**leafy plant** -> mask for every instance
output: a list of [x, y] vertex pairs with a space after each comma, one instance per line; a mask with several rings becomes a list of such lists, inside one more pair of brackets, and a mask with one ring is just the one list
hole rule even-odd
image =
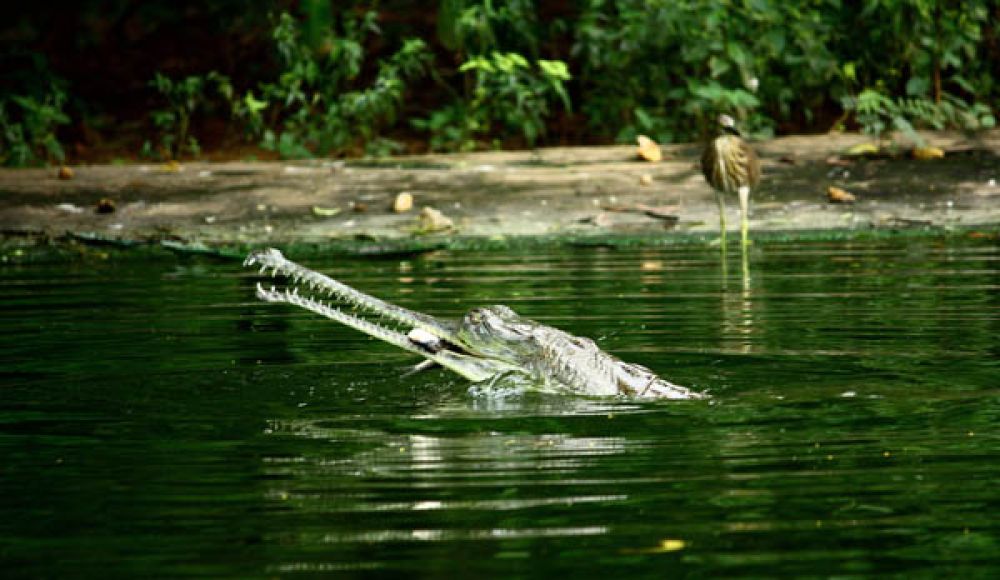
[[457, 102], [433, 111], [428, 118], [420, 118], [411, 120], [411, 124], [419, 130], [429, 132], [429, 148], [434, 151], [470, 151], [475, 149], [476, 145], [475, 136], [483, 131], [477, 118], [469, 114], [467, 106], [461, 102]]
[[877, 137], [880, 141], [885, 139], [892, 130], [901, 131], [913, 144], [924, 145], [924, 140], [915, 130], [920, 127], [927, 127], [940, 130], [951, 127], [969, 130], [995, 127], [996, 119], [988, 107], [980, 103], [969, 104], [953, 95], [945, 93], [938, 102], [924, 96], [907, 97], [894, 99], [875, 89], [865, 89], [858, 96], [845, 99], [844, 108], [853, 112], [864, 133]]
[[[834, 23], [822, 17], [825, 3], [772, 3], [758, 2], [722, 3], [709, 0], [589, 0], [580, 13], [572, 54], [580, 63], [580, 82], [584, 95], [581, 106], [594, 131], [630, 141], [640, 131], [663, 141], [695, 138], [705, 133], [719, 112], [734, 114], [754, 133], [771, 133], [777, 119], [809, 114], [810, 106], [819, 106], [827, 91], [839, 92], [841, 83], [833, 54], [823, 40], [832, 34]], [[795, 108], [804, 101], [808, 107]]]
[[437, 15], [437, 36], [443, 46], [462, 55], [471, 54], [487, 54], [503, 47], [538, 56], [539, 34], [533, 0], [441, 0]]
[[299, 158], [326, 154], [359, 145], [369, 154], [383, 154], [394, 149], [395, 145], [380, 136], [381, 128], [393, 124], [402, 105], [407, 82], [426, 73], [431, 54], [421, 39], [406, 39], [398, 51], [380, 63], [374, 80], [367, 86], [357, 87], [365, 56], [362, 42], [368, 34], [378, 33], [374, 11], [359, 17], [348, 14], [342, 18], [339, 31], [329, 29], [318, 51], [304, 43], [297, 23], [288, 13], [282, 13], [272, 35], [283, 67], [277, 82], [261, 84], [259, 101], [252, 93], [247, 93], [239, 110], [251, 125], [262, 129], [262, 145], [286, 157]]
[[[839, 53], [850, 58], [843, 66], [844, 76], [852, 86], [861, 86], [861, 90], [846, 95], [841, 99], [846, 115], [852, 115], [865, 133], [884, 139], [893, 130], [902, 132], [913, 144], [924, 144], [916, 128], [955, 128], [969, 130], [994, 127], [996, 123], [993, 113], [981, 98], [989, 94], [994, 85], [992, 75], [976, 56], [989, 16], [988, 3], [974, 0], [960, 5], [932, 0], [880, 0], [866, 5], [856, 18], [880, 22], [865, 38], [837, 49]], [[890, 60], [883, 57], [887, 54], [894, 55]]]
[[44, 84], [37, 89], [37, 94], [22, 94], [0, 95], [0, 165], [19, 167], [54, 161], [62, 162], [66, 156], [56, 134], [56, 128], [69, 122], [70, 118], [65, 111], [67, 96], [61, 81], [49, 75], [43, 75]]
[[431, 131], [431, 146], [462, 150], [474, 147], [474, 137], [497, 132], [502, 136], [517, 134], [532, 147], [545, 130], [545, 123], [552, 102], [559, 101], [566, 110], [571, 110], [571, 102], [565, 84], [571, 77], [567, 65], [562, 61], [538, 60], [533, 67], [527, 59], [516, 53], [493, 52], [489, 55], [472, 57], [458, 69], [462, 72], [470, 73], [474, 80], [473, 96], [470, 101], [452, 105], [437, 112], [428, 119], [415, 122], [416, 127]]
[[[191, 119], [198, 109], [205, 107], [210, 101], [209, 89], [214, 89], [218, 95], [228, 102], [233, 100], [233, 89], [228, 77], [213, 71], [204, 76], [192, 75], [179, 80], [175, 80], [158, 72], [150, 83], [167, 102], [167, 107], [151, 111], [150, 116], [153, 123], [160, 133], [159, 138], [160, 153], [163, 158], [174, 159], [185, 153], [195, 156], [200, 155], [200, 146], [198, 141], [190, 132]], [[143, 147], [143, 154], [153, 155], [153, 145], [148, 140]]]

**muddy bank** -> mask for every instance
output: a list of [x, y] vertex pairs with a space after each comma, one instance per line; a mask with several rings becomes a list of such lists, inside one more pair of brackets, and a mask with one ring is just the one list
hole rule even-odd
[[[393, 158], [379, 161], [244, 162], [72, 167], [72, 178], [61, 180], [55, 169], [0, 170], [0, 227], [6, 244], [101, 243], [123, 246], [166, 242], [167, 246], [214, 250], [271, 244], [307, 244], [337, 248], [410, 248], [502, 244], [504, 240], [588, 240], [593, 243], [627, 239], [704, 242], [717, 236], [718, 214], [713, 192], [705, 183], [696, 165], [699, 145], [664, 146], [664, 159], [657, 164], [638, 160], [634, 147], [569, 148]], [[926, 134], [929, 143], [945, 151], [944, 159], [918, 160], [906, 156], [850, 159], [838, 155], [867, 139], [858, 135], [792, 136], [754, 144], [762, 159], [764, 179], [753, 197], [751, 233], [768, 240], [785, 235], [820, 235], [888, 229], [984, 227], [995, 230], [1000, 223], [1000, 130], [971, 136], [954, 133]], [[833, 204], [826, 199], [831, 184], [857, 196], [853, 204]], [[412, 208], [399, 212], [392, 207], [400, 192], [412, 195]], [[445, 217], [443, 222], [420, 217], [424, 207], [435, 208]], [[739, 223], [734, 199], [728, 206], [730, 228]]]

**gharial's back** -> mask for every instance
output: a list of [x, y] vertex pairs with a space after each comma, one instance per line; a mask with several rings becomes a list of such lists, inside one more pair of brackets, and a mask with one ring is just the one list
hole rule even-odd
[[702, 398], [701, 394], [664, 380], [642, 365], [626, 363], [602, 350], [590, 339], [575, 336], [555, 328], [535, 323], [530, 338], [534, 346], [530, 360], [521, 362], [531, 370], [537, 380], [554, 384], [584, 395], [602, 396], [621, 395], [629, 396], [685, 399]]

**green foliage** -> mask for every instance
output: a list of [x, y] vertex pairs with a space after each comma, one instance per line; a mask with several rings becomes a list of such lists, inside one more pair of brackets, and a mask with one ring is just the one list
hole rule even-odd
[[363, 41], [367, 35], [378, 32], [374, 11], [359, 17], [347, 13], [341, 20], [339, 30], [328, 30], [318, 51], [303, 41], [298, 24], [288, 13], [282, 13], [272, 35], [283, 68], [277, 82], [260, 84], [260, 100], [251, 91], [246, 94], [237, 110], [253, 129], [261, 131], [263, 146], [287, 158], [300, 158], [322, 155], [360, 145], [370, 154], [384, 154], [393, 150], [396, 145], [380, 136], [381, 127], [393, 123], [402, 105], [407, 82], [426, 73], [431, 54], [422, 40], [406, 38], [398, 51], [378, 64], [378, 70], [373, 81], [366, 86], [357, 88], [365, 60]]
[[70, 122], [64, 110], [67, 95], [59, 86], [53, 84], [46, 95], [40, 98], [21, 95], [13, 95], [0, 98], [0, 165], [20, 167], [37, 164], [47, 161], [63, 162], [64, 152], [55, 132], [56, 126]]
[[429, 148], [434, 151], [470, 151], [476, 148], [475, 137], [484, 131], [477, 118], [468, 114], [467, 107], [460, 103], [455, 103], [433, 111], [428, 118], [411, 120], [411, 124], [418, 129], [430, 133]]
[[66, 110], [68, 98], [65, 81], [58, 77], [49, 69], [46, 59], [42, 55], [4, 52], [0, 62], [0, 165], [18, 167], [37, 165], [48, 162], [63, 162], [65, 155], [56, 133], [58, 126], [69, 123], [70, 118]]
[[[747, 2], [720, 3], [709, 0], [589, 0], [579, 17], [573, 54], [579, 65], [584, 97], [581, 107], [595, 130], [627, 140], [639, 132], [651, 133], [661, 140], [696, 138], [718, 112], [734, 112], [755, 132], [765, 134], [779, 122], [811, 123], [817, 114], [843, 103], [857, 103], [858, 88], [883, 86], [896, 102], [904, 93], [909, 101], [891, 114], [884, 102], [880, 106], [897, 126], [934, 119], [933, 126], [966, 126], [969, 114], [983, 118], [982, 105], [975, 105], [977, 94], [996, 92], [989, 65], [975, 59], [989, 13], [987, 0], [951, 4], [935, 0], [871, 0], [860, 11], [852, 4], [817, 0], [797, 3]], [[858, 123], [873, 129], [871, 113], [859, 113]], [[925, 105], [928, 97], [932, 100], [934, 113]], [[753, 91], [754, 79], [759, 81], [759, 90]]]
[[[239, 92], [219, 73], [172, 78], [158, 73], [150, 84], [163, 101], [149, 115], [157, 133], [147, 142], [146, 153], [172, 157], [199, 153], [198, 120], [229, 113], [249, 138], [286, 157], [363, 153], [380, 156], [401, 149], [391, 138], [418, 128], [434, 150], [467, 150], [487, 144], [538, 145], [559, 126], [562, 138], [632, 141], [639, 132], [663, 141], [699, 139], [713, 131], [718, 112], [736, 116], [742, 128], [759, 137], [777, 132], [857, 128], [881, 137], [894, 130], [915, 136], [917, 128], [986, 128], [994, 126], [1000, 94], [996, 65], [1000, 58], [1000, 7], [995, 0], [868, 0], [862, 3], [827, 0], [776, 2], [772, 0], [581, 0], [566, 3], [529, 0], [444, 0], [426, 5], [437, 8], [435, 33], [426, 33], [427, 14], [412, 14], [413, 2], [352, 0], [333, 4], [323, 0], [295, 2], [295, 14], [266, 15], [288, 3], [271, 2], [239, 18], [231, 18], [239, 2], [195, 8], [248, 46], [225, 56], [253, 54], [254, 60], [217, 59], [207, 70], [238, 62]], [[13, 49], [0, 51], [0, 163], [20, 165], [63, 158], [56, 128], [68, 121], [67, 110], [100, 118], [103, 113], [54, 82], [41, 53]], [[189, 16], [162, 2], [146, 2], [138, 8], [142, 21], [177, 23]], [[31, 46], [42, 46], [42, 10], [11, 29], [11, 35], [35, 33]], [[91, 26], [75, 46], [108, 44], [103, 31]], [[92, 9], [86, 23], [104, 13]]]
[[[214, 71], [204, 76], [192, 75], [179, 80], [175, 80], [158, 72], [149, 84], [166, 100], [167, 107], [150, 111], [150, 117], [159, 134], [159, 156], [169, 159], [175, 159], [186, 153], [197, 157], [201, 150], [198, 140], [190, 132], [191, 119], [198, 110], [210, 104], [212, 96], [209, 91], [214, 89], [215, 95], [228, 102], [233, 100], [233, 88], [228, 78]], [[154, 146], [149, 140], [143, 144], [143, 155], [154, 156]]]
[[571, 79], [568, 68], [563, 61], [538, 60], [533, 67], [521, 54], [493, 52], [489, 55], [472, 57], [458, 69], [473, 76], [473, 96], [470, 101], [454, 104], [435, 112], [429, 119], [413, 121], [416, 127], [431, 132], [431, 149], [467, 150], [475, 147], [475, 138], [493, 134], [502, 138], [516, 133], [531, 147], [545, 131], [545, 123], [552, 102], [558, 100], [567, 111], [571, 108], [570, 98], [564, 84]]
[[461, 54], [487, 54], [502, 47], [537, 56], [539, 40], [534, 0], [508, 0], [504, 1], [482, 0], [441, 0], [438, 11], [437, 28], [438, 39], [445, 48]]
[[[980, 99], [995, 91], [994, 80], [988, 65], [984, 67], [976, 55], [983, 40], [982, 33], [989, 21], [989, 2], [975, 1], [953, 4], [932, 0], [877, 0], [866, 4], [855, 21], [848, 21], [856, 29], [861, 20], [878, 22], [867, 37], [841, 47], [839, 52], [850, 58], [843, 66], [844, 74], [850, 85], [863, 87], [859, 92], [842, 98], [843, 110], [852, 115], [864, 131], [881, 139], [891, 130], [901, 131], [912, 142], [921, 144], [922, 140], [914, 129], [923, 127], [935, 129], [954, 128], [970, 130], [995, 127], [995, 118], [991, 110]], [[887, 54], [894, 55], [892, 60], [883, 57]]]
[[845, 99], [845, 109], [853, 112], [864, 133], [883, 139], [892, 130], [901, 131], [912, 143], [923, 145], [924, 141], [915, 130], [924, 127], [938, 130], [950, 127], [971, 130], [994, 127], [996, 123], [995, 118], [988, 107], [980, 103], [969, 104], [953, 95], [945, 93], [939, 103], [927, 97], [891, 98], [875, 89], [865, 89], [858, 96]]
[[637, 132], [651, 133], [659, 140], [691, 139], [703, 133], [719, 112], [734, 113], [755, 132], [769, 133], [776, 119], [791, 117], [797, 104], [816, 90], [836, 90], [840, 83], [836, 60], [821, 39], [831, 35], [833, 24], [820, 18], [821, 3], [717, 2], [710, 0], [590, 0], [585, 6], [577, 24], [573, 55], [580, 64], [584, 96], [581, 106], [594, 130], [630, 141]]

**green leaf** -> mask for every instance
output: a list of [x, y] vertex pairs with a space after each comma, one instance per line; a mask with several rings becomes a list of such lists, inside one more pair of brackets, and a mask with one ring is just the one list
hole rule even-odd
[[930, 80], [925, 77], [916, 77], [916, 76], [909, 79], [906, 84], [906, 94], [910, 96], [923, 96], [928, 94], [930, 89]]
[[543, 60], [541, 59], [537, 61], [540, 68], [545, 76], [562, 81], [567, 81], [572, 78], [567, 65], [564, 61], [558, 60]]
[[268, 102], [264, 100], [259, 100], [255, 98], [252, 91], [249, 91], [243, 99], [248, 111], [252, 115], [257, 115], [268, 106]]

